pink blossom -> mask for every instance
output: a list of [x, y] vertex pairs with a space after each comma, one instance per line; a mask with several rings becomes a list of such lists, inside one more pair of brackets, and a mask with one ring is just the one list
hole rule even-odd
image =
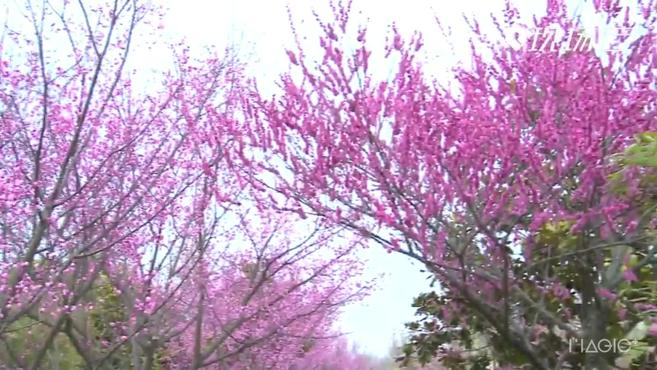
[[623, 277], [626, 281], [630, 282], [634, 282], [638, 281], [638, 278], [636, 274], [633, 269], [628, 267], [625, 270], [623, 273]]

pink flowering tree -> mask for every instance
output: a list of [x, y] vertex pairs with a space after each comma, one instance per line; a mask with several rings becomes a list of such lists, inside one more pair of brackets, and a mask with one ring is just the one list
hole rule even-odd
[[296, 219], [257, 208], [248, 213], [252, 188], [227, 171], [240, 151], [237, 103], [242, 90], [243, 66], [231, 52], [196, 60], [187, 48], [174, 44], [174, 69], [158, 75], [146, 86], [139, 85], [145, 68], [129, 56], [134, 48], [148, 46], [148, 37], [158, 32], [159, 10], [139, 0], [120, 0], [104, 2], [30, 1], [24, 10], [25, 18], [13, 18], [0, 37], [0, 257], [0, 363], [17, 369], [241, 369], [250, 368], [285, 369], [288, 362], [322, 351], [337, 334], [332, 327], [341, 306], [362, 296], [367, 287], [353, 285], [360, 266], [352, 254], [359, 241], [342, 237], [340, 229], [323, 221], [299, 223]]
[[290, 225], [296, 225], [291, 218], [275, 214], [268, 218], [261, 214], [263, 227], [256, 229], [243, 223], [237, 235], [231, 235], [231, 242], [242, 239], [248, 247], [232, 251], [222, 251], [223, 255], [212, 259], [216, 265], [186, 287], [183, 301], [190, 302], [190, 306], [180, 305], [175, 316], [177, 326], [167, 330], [181, 332], [169, 349], [176, 365], [183, 369], [288, 369], [290, 365], [306, 357], [312, 358], [332, 347], [334, 340], [340, 336], [333, 326], [342, 307], [348, 303], [361, 298], [367, 289], [367, 285], [353, 282], [359, 271], [359, 262], [354, 259], [352, 251], [360, 244], [343, 240], [336, 241], [336, 230], [331, 230], [321, 223], [316, 223], [309, 234], [294, 239], [288, 236], [296, 233]]
[[[258, 164], [248, 177], [255, 185], [281, 194], [291, 203], [273, 205], [305, 215], [317, 215], [370, 238], [388, 250], [423, 262], [440, 287], [419, 303], [434, 323], [423, 328], [407, 350], [427, 360], [433, 357], [478, 361], [465, 355], [473, 349], [472, 338], [477, 336], [478, 345], [495, 349], [485, 353], [489, 365], [538, 369], [570, 368], [599, 369], [653, 366], [657, 301], [654, 294], [655, 258], [654, 146], [657, 54], [654, 1], [643, 1], [629, 9], [611, 1], [595, 1], [582, 9], [605, 19], [614, 52], [582, 47], [585, 40], [578, 21], [571, 16], [564, 1], [550, 0], [546, 12], [525, 25], [512, 4], [494, 21], [503, 37], [516, 38], [521, 46], [516, 49], [487, 36], [472, 19], [471, 63], [454, 68], [449, 76], [432, 77], [417, 57], [424, 46], [420, 34], [406, 38], [393, 29], [382, 60], [373, 60], [366, 27], [354, 27], [349, 21], [350, 4], [333, 4], [335, 19], [319, 22], [322, 59], [313, 61], [301, 42], [287, 53], [295, 72], [281, 76], [281, 91], [270, 99], [254, 91], [244, 104], [252, 151], [243, 155], [248, 164], [263, 155], [271, 159]], [[373, 64], [388, 62], [398, 60], [396, 75], [390, 80], [377, 80], [370, 70]], [[630, 348], [605, 351], [579, 349], [625, 339], [631, 342]], [[550, 28], [563, 30], [563, 37], [535, 31]], [[453, 368], [472, 368], [474, 362], [460, 362]], [[616, 30], [631, 28], [638, 30], [630, 36]], [[520, 29], [527, 35], [514, 34], [505, 31]], [[353, 50], [342, 47], [355, 41]]]
[[313, 352], [312, 355], [306, 356], [293, 362], [288, 370], [336, 370], [343, 369], [382, 370], [387, 369], [378, 366], [378, 362], [370, 357], [359, 353], [355, 348], [350, 348], [347, 341], [343, 338], [336, 338], [335, 340], [322, 343], [318, 345], [318, 350]]

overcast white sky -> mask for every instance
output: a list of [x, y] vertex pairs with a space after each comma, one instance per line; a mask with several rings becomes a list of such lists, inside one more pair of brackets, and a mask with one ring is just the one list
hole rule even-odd
[[[288, 70], [289, 62], [284, 50], [293, 46], [292, 34], [288, 20], [286, 5], [290, 5], [300, 36], [307, 36], [307, 42], [311, 45], [317, 45], [317, 35], [311, 8], [315, 7], [325, 16], [327, 1], [287, 0], [171, 0], [165, 33], [177, 36], [185, 35], [193, 50], [208, 46], [221, 48], [229, 43], [237, 45], [248, 58], [250, 72], [258, 78], [261, 88], [270, 92], [279, 74]], [[387, 25], [394, 21], [405, 35], [414, 29], [424, 33], [426, 57], [430, 60], [428, 67], [437, 71], [444, 70], [458, 62], [467, 53], [467, 28], [460, 14], [465, 13], [484, 20], [491, 11], [503, 9], [503, 0], [463, 0], [455, 1], [407, 0], [403, 1], [369, 0], [354, 0], [354, 16], [361, 10], [360, 21], [369, 18], [369, 40], [380, 43], [384, 38]], [[420, 267], [402, 256], [386, 253], [378, 248], [372, 248], [365, 253], [370, 261], [368, 275], [373, 276], [382, 273], [387, 274], [378, 281], [379, 289], [363, 302], [347, 309], [342, 320], [342, 329], [352, 333], [348, 336], [363, 351], [380, 357], [387, 354], [395, 335], [399, 338], [404, 323], [413, 319], [413, 309], [409, 306], [414, 296], [428, 289], [428, 282], [425, 275], [419, 272]], [[143, 50], [135, 50], [137, 59], [132, 60], [139, 65], [142, 61], [144, 68], [157, 66], [152, 55]], [[434, 20], [434, 15], [453, 27], [451, 40], [444, 39]], [[546, 1], [518, 1], [524, 9], [531, 7], [533, 11], [542, 11]], [[377, 73], [387, 74], [391, 66], [379, 65]], [[456, 57], [450, 48], [450, 41], [460, 55]], [[573, 0], [574, 4], [586, 0]]]

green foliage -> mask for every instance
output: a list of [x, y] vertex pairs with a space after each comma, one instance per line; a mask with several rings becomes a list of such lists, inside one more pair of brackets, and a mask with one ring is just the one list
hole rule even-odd
[[[121, 333], [118, 333], [110, 324], [114, 322], [119, 323], [124, 322], [127, 318], [125, 305], [122, 301], [119, 293], [112, 284], [107, 275], [101, 274], [95, 287], [92, 291], [88, 299], [96, 305], [95, 309], [88, 313], [89, 317], [90, 331], [95, 341], [99, 342], [104, 341], [111, 343], [116, 342]], [[123, 345], [120, 349], [115, 352], [107, 362], [107, 369], [132, 369], [129, 345]]]
[[[113, 286], [107, 275], [101, 274], [93, 287], [84, 298], [84, 302], [94, 304], [94, 309], [85, 311], [81, 310], [72, 314], [70, 318], [78, 329], [85, 329], [84, 333], [74, 331], [74, 335], [81, 341], [83, 336], [91, 341], [92, 357], [97, 358], [103, 356], [101, 341], [116, 343], [119, 337], [125, 335], [111, 323], [121, 323], [127, 321], [127, 311], [120, 292]], [[0, 363], [21, 366], [27, 366], [34, 361], [35, 349], [40, 347], [50, 332], [50, 326], [45, 323], [44, 318], [35, 317], [33, 318], [23, 317], [11, 326], [4, 337], [5, 341], [4, 346], [0, 346]], [[48, 350], [43, 365], [44, 369], [82, 370], [87, 368], [83, 358], [76, 350], [68, 336], [60, 331]], [[130, 344], [126, 343], [111, 355], [98, 370], [131, 370], [135, 368], [132, 360]], [[163, 348], [158, 348], [154, 355], [153, 370], [165, 370], [168, 356]], [[22, 359], [12, 358], [14, 354], [30, 354]]]
[[[50, 327], [32, 318], [24, 317], [15, 322], [9, 329], [7, 333], [4, 337], [6, 341], [0, 349], [0, 362], [7, 364], [17, 363], [14, 354], [28, 354], [23, 358], [18, 360], [19, 364], [28, 365], [34, 362], [36, 354], [34, 349], [40, 347], [44, 340], [49, 335]], [[61, 369], [80, 370], [85, 369], [83, 359], [79, 356], [67, 337], [63, 334], [58, 334], [46, 355], [45, 368], [52, 369]]]
[[646, 167], [657, 167], [657, 132], [647, 132], [636, 135], [634, 144], [627, 148], [623, 154], [623, 163], [627, 165], [634, 165]]
[[[407, 343], [402, 346], [402, 355], [397, 359], [402, 366], [407, 366], [416, 362], [422, 365], [430, 364], [439, 352], [442, 359], [441, 364], [450, 369], [486, 369], [491, 361], [491, 351], [495, 350], [483, 335], [484, 330], [484, 324], [478, 317], [470, 312], [463, 312], [457, 317], [445, 317], [442, 308], [450, 303], [450, 298], [433, 292], [420, 294], [414, 301], [413, 306], [417, 309], [416, 314], [422, 318], [417, 321], [406, 324], [407, 329], [413, 334]], [[450, 346], [456, 345], [467, 352], [468, 356], [464, 356], [454, 351], [445, 350]], [[498, 348], [511, 358], [518, 355], [514, 350]], [[468, 317], [468, 326], [462, 325], [461, 319]]]
[[91, 311], [89, 315], [94, 335], [97, 340], [110, 340], [114, 339], [115, 334], [109, 323], [116, 322], [121, 322], [126, 319], [125, 308], [120, 296], [105, 274], [101, 275], [95, 288], [92, 292], [89, 298], [96, 305], [96, 309]]

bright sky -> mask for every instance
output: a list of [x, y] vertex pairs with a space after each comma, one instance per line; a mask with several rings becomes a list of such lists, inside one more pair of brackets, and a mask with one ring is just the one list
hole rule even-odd
[[[273, 84], [280, 73], [288, 70], [289, 63], [284, 49], [294, 46], [286, 8], [289, 3], [300, 36], [307, 36], [307, 41], [312, 47], [318, 43], [311, 7], [317, 6], [321, 14], [327, 15], [326, 1], [288, 0], [171, 0], [165, 32], [177, 36], [184, 35], [192, 49], [207, 46], [221, 48], [232, 43], [247, 57], [250, 73], [258, 78], [262, 91], [273, 91]], [[360, 21], [369, 18], [369, 41], [383, 42], [387, 25], [395, 21], [404, 35], [416, 29], [424, 34], [425, 52], [430, 61], [427, 66], [438, 71], [448, 68], [464, 56], [468, 48], [467, 40], [468, 30], [461, 14], [475, 15], [483, 21], [489, 13], [503, 8], [503, 0], [468, 0], [450, 1], [412, 0], [399, 1], [375, 0], [354, 0], [354, 16], [361, 10]], [[388, 254], [379, 248], [371, 248], [365, 253], [369, 261], [367, 276], [387, 274], [378, 280], [379, 289], [361, 303], [347, 307], [341, 325], [345, 331], [350, 332], [349, 338], [363, 351], [373, 355], [386, 356], [395, 337], [400, 338], [404, 323], [413, 319], [412, 299], [418, 294], [429, 289], [426, 275], [420, 273], [420, 266], [399, 255]], [[155, 67], [153, 53], [137, 49], [133, 55], [138, 66], [143, 63], [144, 68]], [[434, 20], [435, 15], [453, 28], [451, 40], [444, 39]], [[519, 2], [523, 8], [532, 7], [534, 11], [543, 11], [544, 1]], [[390, 72], [390, 66], [374, 65], [383, 77]], [[449, 40], [459, 55], [453, 55]], [[159, 50], [163, 54], [169, 50]], [[483, 30], [492, 29], [481, 26]]]

